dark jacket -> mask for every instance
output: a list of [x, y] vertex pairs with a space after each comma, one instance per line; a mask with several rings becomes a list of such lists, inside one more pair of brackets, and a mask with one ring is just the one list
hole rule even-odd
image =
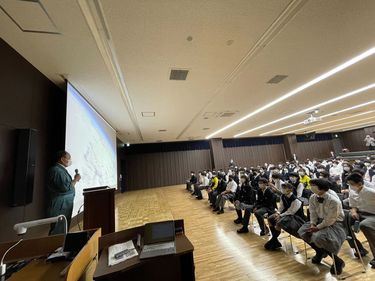
[[253, 187], [248, 184], [245, 184], [238, 188], [236, 193], [235, 200], [237, 200], [241, 202], [242, 203], [250, 205], [254, 205], [256, 201], [256, 191]]
[[226, 190], [227, 182], [225, 180], [221, 180], [220, 182], [219, 180], [218, 187], [216, 189], [218, 193], [218, 194]]
[[255, 205], [256, 208], [260, 208], [264, 207], [272, 210], [276, 208], [276, 197], [275, 195], [269, 187], [268, 186], [264, 192], [260, 189], [258, 190], [257, 195], [258, 193], [258, 198]]
[[192, 175], [190, 179], [190, 183], [192, 184], [196, 184], [198, 181], [197, 177], [194, 175]]

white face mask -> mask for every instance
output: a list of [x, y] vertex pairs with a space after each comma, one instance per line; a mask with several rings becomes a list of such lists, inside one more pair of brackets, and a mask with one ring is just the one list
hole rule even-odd
[[355, 191], [353, 192], [358, 193], [359, 189], [355, 186], [348, 184], [350, 190]]
[[299, 172], [299, 174], [302, 178], [305, 174], [303, 172]]
[[72, 165], [72, 161], [70, 158], [67, 162], [66, 166], [67, 164], [67, 168], [68, 167]]
[[297, 179], [298, 178], [292, 177], [290, 178], [291, 182], [295, 183], [297, 180]]
[[344, 169], [343, 167], [344, 171], [350, 171], [350, 168], [348, 167], [344, 167]]
[[319, 190], [317, 186], [314, 185], [310, 185], [312, 186], [310, 187], [312, 192], [315, 194], [319, 195], [318, 192], [319, 194]]

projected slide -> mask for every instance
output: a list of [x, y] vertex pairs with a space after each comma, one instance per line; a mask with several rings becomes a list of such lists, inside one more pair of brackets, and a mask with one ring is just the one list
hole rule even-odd
[[72, 155], [72, 165], [67, 169], [73, 178], [77, 168], [82, 177], [81, 181], [76, 184], [76, 194], [73, 212], [73, 216], [77, 215], [77, 212], [83, 203], [83, 197], [82, 192], [84, 188], [89, 188], [103, 186], [109, 186], [113, 187], [117, 186], [117, 172], [116, 149], [116, 132], [106, 122], [85, 100], [77, 91], [73, 86], [68, 83], [67, 90], [67, 104], [66, 127], [66, 142], [65, 149]]

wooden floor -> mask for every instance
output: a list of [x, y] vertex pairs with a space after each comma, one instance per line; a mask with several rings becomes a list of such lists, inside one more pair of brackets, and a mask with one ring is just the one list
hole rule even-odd
[[[329, 257], [324, 260], [324, 265], [316, 266], [311, 263], [311, 258], [315, 253], [309, 246], [306, 251], [309, 258], [305, 263], [304, 243], [293, 237], [293, 250], [287, 233], [281, 233], [282, 249], [272, 252], [265, 251], [263, 245], [270, 237], [259, 237], [259, 229], [254, 218], [255, 229], [250, 229], [250, 233], [240, 235], [236, 233], [238, 226], [232, 222], [236, 217], [234, 209], [227, 204], [224, 214], [218, 215], [212, 212], [206, 199], [198, 201], [186, 191], [183, 185], [128, 192], [118, 195], [116, 199], [116, 227], [118, 231], [151, 222], [172, 219], [184, 219], [186, 234], [195, 247], [194, 254], [196, 269], [196, 280], [200, 281], [217, 280], [230, 281], [241, 280], [289, 280], [315, 280], [337, 280], [328, 272], [331, 261]], [[360, 263], [354, 256], [346, 241], [339, 255], [346, 263], [343, 276], [358, 272], [355, 276], [350, 276], [345, 280], [375, 280], [375, 270], [367, 266], [367, 273], [361, 273], [362, 267]], [[371, 254], [365, 260], [366, 264], [372, 258]], [[360, 241], [365, 241], [364, 236], [359, 236]], [[369, 250], [367, 242], [363, 245]], [[299, 251], [299, 254], [294, 254], [293, 251]]]

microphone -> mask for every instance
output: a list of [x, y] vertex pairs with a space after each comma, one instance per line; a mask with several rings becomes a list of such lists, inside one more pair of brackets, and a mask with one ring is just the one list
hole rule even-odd
[[78, 174], [79, 174], [79, 170], [77, 169], [75, 169], [75, 173]]

